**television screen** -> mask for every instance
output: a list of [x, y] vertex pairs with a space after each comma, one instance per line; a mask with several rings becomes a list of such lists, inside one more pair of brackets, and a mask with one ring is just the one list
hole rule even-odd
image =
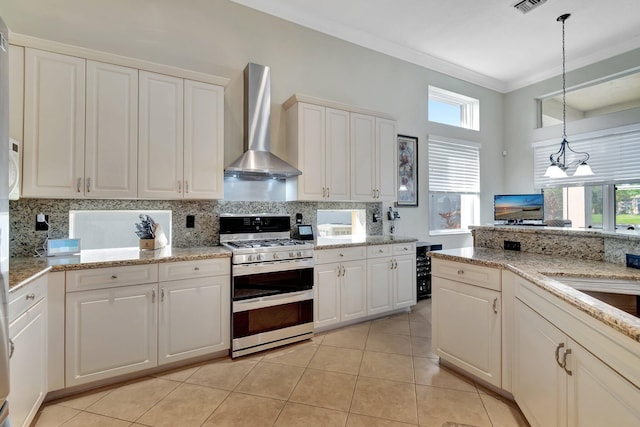
[[541, 221], [544, 219], [544, 198], [543, 194], [522, 194], [518, 195], [494, 195], [494, 219], [497, 221]]

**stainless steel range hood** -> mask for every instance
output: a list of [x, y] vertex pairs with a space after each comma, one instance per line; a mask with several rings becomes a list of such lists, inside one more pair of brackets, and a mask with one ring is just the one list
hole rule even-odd
[[245, 95], [244, 116], [244, 143], [245, 153], [225, 168], [225, 176], [253, 178], [283, 178], [300, 175], [302, 172], [270, 152], [270, 109], [271, 105], [270, 88], [270, 68], [259, 64], [249, 63], [244, 71], [244, 91]]

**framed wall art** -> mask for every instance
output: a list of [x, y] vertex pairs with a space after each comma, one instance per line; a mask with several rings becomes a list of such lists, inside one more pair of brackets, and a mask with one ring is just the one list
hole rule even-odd
[[418, 206], [418, 138], [404, 135], [398, 135], [397, 139], [398, 143], [398, 184], [397, 201], [399, 206]]

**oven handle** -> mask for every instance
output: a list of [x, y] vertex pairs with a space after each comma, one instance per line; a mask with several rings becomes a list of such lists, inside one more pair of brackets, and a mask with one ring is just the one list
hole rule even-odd
[[309, 300], [313, 300], [313, 289], [308, 290], [283, 294], [260, 297], [247, 300], [235, 301], [233, 303], [233, 313], [268, 307]]
[[239, 264], [233, 265], [232, 272], [233, 276], [244, 276], [252, 274], [257, 274], [293, 270], [310, 268], [311, 270], [314, 266], [314, 261], [312, 257], [307, 259], [291, 260], [249, 264]]

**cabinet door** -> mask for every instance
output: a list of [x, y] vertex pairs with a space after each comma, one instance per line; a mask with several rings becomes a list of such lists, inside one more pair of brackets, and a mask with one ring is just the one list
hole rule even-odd
[[325, 135], [326, 127], [325, 116], [326, 108], [318, 105], [298, 103], [297, 107], [297, 145], [298, 165], [303, 174], [297, 177], [298, 193], [296, 197], [300, 200], [323, 200], [326, 195], [325, 175], [326, 153]]
[[184, 197], [191, 199], [223, 199], [224, 149], [224, 89], [219, 86], [194, 81], [184, 80]]
[[81, 197], [83, 193], [85, 125], [85, 60], [79, 58], [27, 48], [25, 52], [25, 103], [23, 161], [23, 189], [22, 194], [26, 197], [64, 197], [68, 198]]
[[86, 119], [85, 174], [84, 193], [86, 197], [99, 198], [135, 198], [137, 194], [138, 106], [138, 70], [120, 66], [92, 61], [87, 61], [86, 85], [87, 89]]
[[566, 377], [568, 381], [568, 425], [574, 427], [625, 426], [640, 426], [640, 391], [633, 385], [604, 363], [572, 340], [569, 345], [572, 351], [568, 358], [568, 369], [573, 373]]
[[394, 278], [394, 308], [410, 307], [416, 304], [416, 276], [415, 255], [406, 255], [408, 256], [396, 257], [395, 259]]
[[376, 199], [377, 194], [373, 191], [378, 189], [375, 186], [376, 157], [375, 148], [375, 117], [356, 113], [350, 113], [350, 120], [351, 146], [351, 199], [355, 200], [370, 201]]
[[25, 56], [25, 47], [14, 45], [9, 45], [9, 132], [9, 136], [22, 144], [23, 138], [24, 114], [24, 78]]
[[229, 348], [230, 320], [229, 306], [230, 296], [230, 276], [214, 276], [214, 277], [180, 280], [160, 283], [160, 303], [158, 339], [159, 365], [227, 349]]
[[[566, 397], [567, 393], [567, 385], [566, 374], [556, 361], [556, 349], [560, 358], [562, 354], [561, 343], [567, 349], [566, 337], [563, 333], [522, 302], [516, 299], [514, 309], [515, 314], [513, 359], [513, 394], [515, 399], [531, 426], [550, 427], [567, 425]], [[608, 422], [600, 425], [609, 425]]]
[[320, 327], [338, 323], [340, 320], [340, 300], [339, 275], [341, 270], [340, 264], [332, 264], [316, 265], [314, 269], [315, 278], [314, 285], [314, 313], [315, 327]]
[[396, 125], [395, 121], [381, 118], [375, 118], [376, 130], [376, 184], [379, 199], [383, 201], [393, 201], [397, 200], [397, 161], [398, 157], [397, 144]]
[[138, 170], [138, 195], [142, 198], [154, 198], [173, 199], [182, 198], [183, 188], [183, 79], [143, 71], [139, 71], [139, 147]]
[[343, 273], [340, 286], [341, 312], [341, 321], [346, 321], [363, 317], [367, 314], [366, 297], [366, 260], [354, 261], [342, 263]]
[[392, 264], [392, 260], [389, 256], [385, 258], [380, 258], [367, 260], [367, 278], [368, 292], [367, 296], [368, 314], [370, 315], [385, 312], [393, 309], [393, 273], [391, 268]]
[[324, 180], [327, 190], [326, 194], [329, 200], [350, 200], [350, 148], [349, 137], [350, 139], [349, 125], [350, 119], [349, 112], [330, 108], [326, 108], [326, 121], [325, 180]]
[[36, 414], [47, 392], [47, 347], [46, 298], [44, 298], [9, 325], [9, 333], [14, 345], [14, 352], [10, 362], [10, 381], [11, 387], [9, 396], [12, 426], [29, 426]]
[[500, 293], [495, 291], [435, 276], [433, 280], [433, 345], [436, 352], [440, 357], [498, 387], [501, 387], [501, 334]]
[[147, 284], [70, 293], [66, 294], [66, 383], [67, 387], [99, 380], [156, 366], [157, 360], [157, 284]]

